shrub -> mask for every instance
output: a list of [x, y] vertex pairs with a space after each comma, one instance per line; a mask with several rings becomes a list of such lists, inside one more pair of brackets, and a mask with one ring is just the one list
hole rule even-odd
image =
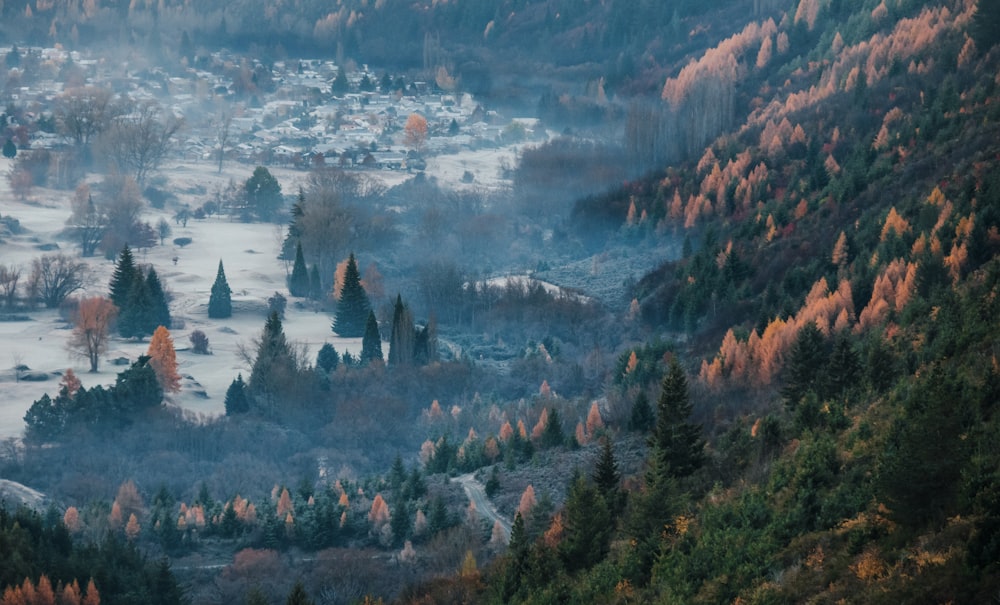
[[173, 239], [173, 244], [182, 248], [192, 243], [192, 238], [188, 237], [181, 237]]
[[194, 330], [189, 336], [192, 348], [192, 352], [205, 355], [209, 354], [209, 340], [206, 334], [200, 330]]

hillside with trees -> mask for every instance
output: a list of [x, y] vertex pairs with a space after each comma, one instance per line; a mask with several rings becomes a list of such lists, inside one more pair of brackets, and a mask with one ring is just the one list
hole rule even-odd
[[[119, 254], [107, 295], [77, 300], [71, 344], [95, 369], [113, 326], [124, 340], [150, 338], [148, 353], [124, 369], [111, 387], [87, 386], [72, 372], [28, 409], [24, 440], [1, 458], [3, 477], [43, 490], [52, 500], [42, 513], [0, 507], [5, 562], [0, 580], [4, 602], [34, 602], [58, 592], [67, 603], [178, 603], [611, 603], [990, 602], [1000, 593], [1000, 210], [1000, 32], [996, 3], [985, 0], [733, 0], [725, 2], [363, 2], [275, 4], [8, 3], [2, 13], [34, 35], [94, 37], [130, 20], [136, 33], [161, 29], [191, 61], [209, 36], [268, 55], [314, 40], [319, 51], [409, 67], [497, 102], [532, 99], [551, 125], [585, 120], [621, 130], [609, 143], [565, 136], [525, 150], [510, 193], [448, 192], [423, 174], [388, 188], [333, 167], [311, 169], [278, 237], [288, 294], [274, 293], [225, 395], [225, 416], [194, 418], [164, 401], [180, 384], [169, 306], [156, 270], [136, 263], [125, 236], [98, 241], [84, 235], [97, 207], [82, 188], [74, 197], [72, 229], [84, 254]], [[325, 342], [315, 354], [286, 336], [287, 309], [316, 314], [315, 331], [358, 340], [356, 355]], [[257, 198], [246, 220], [280, 217], [280, 183], [262, 166], [245, 183]], [[240, 314], [221, 261], [203, 313], [216, 322]], [[79, 285], [44, 285], [55, 267], [75, 262], [63, 254], [40, 258], [31, 278], [59, 306]], [[494, 263], [577, 289], [489, 272]], [[107, 184], [131, 190], [143, 177], [136, 174]], [[408, 143], [421, 146], [421, 124], [414, 118]], [[285, 34], [267, 38], [275, 19]]]

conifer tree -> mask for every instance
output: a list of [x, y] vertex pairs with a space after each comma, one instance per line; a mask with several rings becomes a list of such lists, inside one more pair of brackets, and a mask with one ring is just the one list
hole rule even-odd
[[169, 308], [164, 290], [155, 270], [151, 267], [146, 279], [147, 288], [149, 292], [151, 303], [151, 309], [150, 324], [155, 327], [162, 326], [167, 328], [171, 328], [171, 320]]
[[824, 336], [814, 322], [810, 322], [801, 328], [798, 333], [789, 353], [785, 374], [785, 383], [781, 392], [783, 399], [790, 408], [794, 408], [808, 391], [818, 392], [817, 386], [821, 383], [820, 375], [827, 358]]
[[640, 432], [645, 432], [650, 430], [654, 424], [654, 415], [647, 396], [642, 390], [637, 394], [633, 404], [629, 421], [629, 430]]
[[296, 252], [292, 272], [289, 278], [288, 285], [289, 291], [292, 296], [301, 297], [305, 297], [309, 295], [310, 289], [310, 277], [305, 262], [301, 242], [296, 245]]
[[544, 447], [556, 447], [562, 445], [566, 441], [558, 411], [554, 408], [550, 408], [549, 414], [541, 438], [541, 442]]
[[301, 581], [297, 581], [293, 587], [286, 600], [286, 605], [315, 605], [313, 600], [307, 594]]
[[208, 316], [211, 318], [229, 318], [232, 314], [231, 290], [227, 282], [222, 261], [220, 258], [216, 279], [211, 289], [211, 293], [208, 308]]
[[559, 554], [567, 570], [572, 571], [589, 568], [603, 559], [609, 549], [612, 526], [611, 518], [608, 506], [595, 487], [578, 472], [571, 482], [565, 506], [563, 538], [558, 547]]
[[272, 311], [267, 320], [258, 347], [256, 358], [253, 365], [248, 385], [249, 391], [254, 394], [277, 392], [282, 385], [289, 384], [295, 377], [296, 365], [293, 353], [284, 333], [281, 321], [277, 314]]
[[605, 437], [602, 441], [602, 447], [600, 455], [594, 469], [593, 476], [593, 480], [599, 491], [606, 496], [617, 491], [620, 478], [617, 462], [615, 459], [611, 442], [610, 437]]
[[380, 334], [377, 320], [373, 311], [370, 310], [368, 316], [362, 343], [362, 350], [360, 356], [360, 360], [363, 365], [375, 360], [382, 361], [383, 357]]
[[310, 272], [309, 279], [309, 292], [308, 296], [312, 300], [320, 301], [322, 297], [322, 285], [318, 265], [314, 264]]
[[687, 382], [683, 369], [674, 357], [662, 382], [662, 391], [657, 404], [657, 419], [650, 441], [656, 470], [661, 477], [666, 476], [681, 478], [689, 476], [701, 466], [704, 460], [704, 443], [701, 437], [701, 427], [689, 422], [692, 411]]
[[109, 296], [113, 303], [118, 307], [120, 312], [123, 310], [127, 302], [127, 298], [131, 288], [132, 282], [139, 273], [128, 245], [126, 244], [121, 251], [109, 284]]
[[115, 399], [122, 408], [129, 409], [141, 409], [159, 406], [163, 399], [163, 390], [159, 383], [156, 373], [150, 365], [148, 356], [142, 354], [131, 367], [117, 376], [113, 391]]
[[140, 339], [151, 334], [157, 326], [153, 326], [154, 316], [153, 301], [146, 280], [137, 272], [130, 284], [130, 288], [125, 303], [119, 316], [118, 324], [119, 334], [125, 338], [136, 338]]
[[180, 377], [177, 370], [176, 354], [173, 342], [168, 330], [161, 324], [155, 331], [151, 339], [147, 354], [150, 359], [150, 364], [155, 372], [161, 388], [166, 392], [178, 392], [180, 388]]
[[250, 411], [249, 400], [246, 391], [246, 384], [239, 372], [237, 378], [232, 381], [226, 392], [224, 403], [226, 416], [230, 416], [236, 414], [245, 413]]
[[402, 301], [401, 297], [398, 293], [394, 308], [390, 339], [388, 362], [389, 366], [404, 365], [409, 365], [413, 362], [414, 352], [414, 328], [412, 316]]
[[354, 255], [350, 253], [338, 302], [335, 320], [332, 328], [335, 333], [342, 337], [359, 337], [364, 335], [367, 327], [367, 320], [370, 310], [370, 303], [361, 283], [360, 275]]
[[341, 361], [338, 354], [334, 347], [329, 343], [324, 343], [317, 354], [316, 366], [328, 373], [334, 371]]

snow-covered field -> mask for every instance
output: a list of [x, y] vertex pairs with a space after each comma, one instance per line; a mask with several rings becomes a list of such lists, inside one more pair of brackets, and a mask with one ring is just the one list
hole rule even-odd
[[[172, 297], [170, 309], [177, 326], [171, 331], [184, 381], [181, 392], [170, 396], [170, 402], [194, 414], [208, 416], [222, 414], [225, 390], [240, 371], [246, 379], [249, 369], [239, 351], [262, 331], [266, 313], [266, 299], [278, 291], [289, 298], [284, 327], [288, 340], [306, 346], [312, 359], [325, 341], [340, 351], [360, 352], [360, 339], [341, 339], [331, 332], [332, 316], [297, 307], [285, 284], [287, 266], [276, 258], [285, 232], [284, 225], [238, 223], [217, 217], [189, 221], [186, 227], [172, 222], [173, 208], [161, 211], [148, 208], [142, 219], [154, 225], [165, 217], [174, 231], [163, 245], [135, 253], [138, 262], [153, 265]], [[135, 342], [113, 337], [97, 374], [89, 374], [86, 360], [75, 356], [66, 348], [71, 327], [53, 310], [39, 309], [26, 313], [31, 321], [0, 322], [0, 438], [21, 436], [24, 412], [45, 392], [53, 396], [58, 389], [58, 375], [41, 382], [15, 381], [14, 365], [25, 365], [35, 372], [57, 373], [73, 367], [85, 386], [111, 384], [122, 367], [111, 365], [110, 360], [123, 357], [132, 360], [147, 350], [148, 342]], [[6, 176], [13, 162], [0, 157], [0, 215], [17, 217], [24, 232], [0, 244], [0, 264], [20, 266], [25, 282], [33, 260], [47, 253], [39, 247], [56, 243], [60, 251], [78, 257], [75, 243], [57, 237], [70, 213], [70, 192], [35, 188], [25, 202], [12, 194]], [[507, 147], [429, 158], [426, 172], [443, 184], [492, 189], [508, 186], [501, 173], [501, 164], [515, 165], [518, 149]], [[240, 182], [249, 177], [253, 167], [229, 163], [219, 175], [213, 163], [168, 162], [159, 173], [168, 179], [168, 189], [193, 209], [208, 200], [211, 192], [225, 187], [231, 179]], [[228, 283], [233, 290], [234, 316], [223, 321], [207, 319], [207, 302], [220, 258], [224, 264]], [[73, 295], [105, 295], [115, 262], [98, 257], [85, 259], [91, 268], [88, 288]], [[270, 168], [285, 192], [295, 192], [308, 176], [302, 171]], [[189, 334], [198, 328], [208, 335], [212, 356], [190, 353]], [[391, 187], [412, 176], [404, 172], [371, 172]], [[170, 242], [177, 237], [191, 237], [192, 243], [180, 249]], [[466, 169], [476, 177], [472, 184], [460, 183]], [[98, 183], [99, 175], [88, 180]]]

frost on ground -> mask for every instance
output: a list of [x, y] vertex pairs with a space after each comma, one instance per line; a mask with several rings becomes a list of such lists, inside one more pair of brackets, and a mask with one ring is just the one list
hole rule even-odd
[[[251, 347], [251, 340], [260, 335], [266, 318], [267, 298], [280, 291], [289, 299], [283, 326], [289, 341], [307, 347], [311, 360], [324, 342], [329, 342], [340, 352], [359, 353], [360, 339], [340, 339], [331, 330], [332, 316], [296, 306], [285, 285], [286, 265], [277, 259], [284, 227], [271, 224], [245, 224], [218, 217], [189, 221], [186, 227], [172, 222], [172, 212], [148, 209], [142, 219], [155, 225], [161, 217], [168, 219], [174, 234], [161, 246], [135, 251], [137, 262], [153, 265], [171, 296], [170, 310], [176, 326], [171, 331], [183, 380], [181, 392], [169, 396], [169, 402], [197, 415], [213, 416], [223, 413], [225, 390], [240, 371], [246, 379], [250, 369], [240, 354], [240, 346]], [[112, 384], [123, 366], [114, 366], [113, 359], [134, 360], [148, 349], [148, 339], [141, 342], [112, 337], [97, 374], [91, 374], [86, 360], [72, 355], [67, 348], [71, 325], [60, 317], [58, 311], [40, 308], [16, 313], [30, 318], [26, 321], [0, 322], [0, 438], [21, 436], [24, 426], [23, 417], [30, 404], [45, 393], [56, 394], [61, 373], [71, 367], [86, 387]], [[58, 251], [42, 251], [55, 243], [61, 252], [78, 256], [74, 243], [58, 237], [70, 213], [70, 192], [36, 188], [26, 202], [14, 198], [5, 178], [0, 178], [0, 215], [17, 217], [24, 232], [0, 242], [0, 264], [20, 266], [24, 281], [35, 258]], [[211, 166], [184, 165], [166, 168], [172, 190], [193, 207], [201, 206], [214, 186], [228, 183], [229, 178], [245, 179], [250, 170], [244, 166], [233, 167], [231, 175], [217, 175]], [[233, 291], [234, 316], [225, 320], [208, 320], [207, 303], [220, 258], [224, 264], [228, 283]], [[98, 257], [84, 259], [92, 271], [87, 289], [74, 295], [106, 295], [115, 262]], [[191, 353], [189, 334], [200, 329], [209, 337], [211, 356]], [[304, 173], [275, 171], [284, 189], [294, 191]], [[36, 379], [48, 374], [48, 381], [18, 381], [13, 367], [26, 365]], [[191, 237], [191, 243], [182, 248], [171, 244], [172, 238]], [[8, 173], [10, 161], [0, 160], [0, 174]]]

